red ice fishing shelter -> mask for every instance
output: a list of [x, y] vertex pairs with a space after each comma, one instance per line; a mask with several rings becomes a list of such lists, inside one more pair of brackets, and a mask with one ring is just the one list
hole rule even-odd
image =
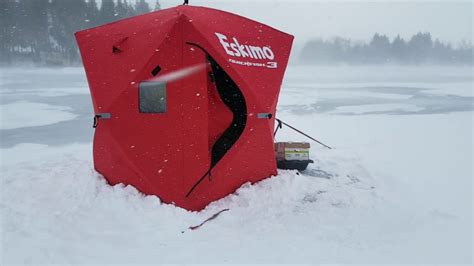
[[95, 169], [103, 175], [109, 183], [132, 185], [145, 194], [158, 195], [163, 202], [171, 203], [189, 210], [201, 210], [208, 204], [233, 192], [245, 182], [256, 182], [277, 173], [273, 139], [275, 113], [279, 92], [293, 41], [293, 36], [252, 20], [233, 14], [209, 8], [189, 6], [179, 6], [126, 19], [75, 33], [79, 45], [92, 96], [96, 126], [94, 138], [93, 153]]

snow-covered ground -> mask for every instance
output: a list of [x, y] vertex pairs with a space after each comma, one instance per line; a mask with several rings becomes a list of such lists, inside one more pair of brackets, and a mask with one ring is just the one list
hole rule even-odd
[[[131, 187], [108, 186], [102, 177], [93, 170], [92, 155], [92, 109], [83, 70], [79, 68], [55, 69], [0, 69], [1, 181], [1, 265], [24, 263], [35, 265], [45, 263], [89, 264], [120, 263], [128, 264], [149, 263], [449, 263], [472, 264], [473, 118], [473, 69], [458, 67], [396, 67], [392, 66], [362, 67], [328, 67], [290, 66], [282, 90], [278, 110], [278, 117], [336, 148], [329, 151], [312, 143], [312, 158], [316, 161], [303, 173], [298, 175], [295, 171], [280, 171], [279, 175], [253, 185], [244, 185], [236, 193], [214, 203], [202, 212], [195, 213], [164, 204], [155, 196], [144, 196]], [[188, 230], [189, 226], [198, 224], [216, 212], [225, 208], [231, 209], [198, 230]], [[285, 128], [278, 133], [277, 140], [306, 140], [301, 136]]]

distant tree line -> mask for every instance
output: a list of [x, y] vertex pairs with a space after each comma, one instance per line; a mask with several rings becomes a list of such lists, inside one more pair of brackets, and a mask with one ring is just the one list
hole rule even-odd
[[401, 64], [473, 64], [473, 47], [471, 43], [463, 42], [455, 47], [448, 43], [443, 42], [437, 39], [433, 40], [430, 33], [423, 33], [419, 32], [406, 41], [398, 35], [391, 41], [387, 36], [376, 33], [369, 43], [358, 43], [346, 38], [337, 37], [330, 40], [317, 39], [308, 42], [302, 50], [301, 59], [304, 63], [322, 64], [333, 63], [366, 64], [386, 64], [390, 63]]
[[33, 63], [43, 65], [69, 65], [80, 64], [80, 58], [74, 35], [76, 31], [100, 25], [124, 18], [160, 9], [158, 0], [153, 8], [144, 0], [128, 0], [102, 0], [99, 8], [95, 0], [0, 0], [0, 64], [5, 65], [19, 63]]

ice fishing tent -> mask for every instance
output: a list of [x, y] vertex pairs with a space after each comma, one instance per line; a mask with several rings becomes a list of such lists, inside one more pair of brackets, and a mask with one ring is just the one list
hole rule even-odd
[[246, 182], [255, 182], [277, 173], [273, 141], [274, 117], [279, 92], [294, 37], [265, 25], [237, 15], [209, 8], [188, 6], [180, 6], [126, 19], [76, 33], [92, 96], [96, 122], [93, 153], [95, 168], [112, 184], [122, 183], [132, 185], [144, 193], [158, 196], [164, 201], [191, 210], [200, 210], [213, 201], [229, 194]]

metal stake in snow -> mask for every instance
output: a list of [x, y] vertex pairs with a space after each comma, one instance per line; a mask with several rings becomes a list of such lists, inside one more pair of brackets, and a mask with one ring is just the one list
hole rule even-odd
[[278, 129], [282, 128], [282, 124], [297, 132], [310, 139], [325, 147], [329, 149], [333, 149], [331, 147], [321, 142], [310, 136], [299, 130], [284, 122], [279, 119], [276, 118], [276, 119], [278, 123], [277, 127], [274, 133], [274, 137], [275, 136], [278, 130]]
[[229, 211], [229, 209], [225, 208], [227, 209], [224, 209], [214, 214], [209, 218], [205, 220], [200, 224], [195, 226], [190, 226], [189, 229], [194, 230], [198, 229], [199, 228], [207, 222], [214, 219], [218, 217], [222, 212]]

